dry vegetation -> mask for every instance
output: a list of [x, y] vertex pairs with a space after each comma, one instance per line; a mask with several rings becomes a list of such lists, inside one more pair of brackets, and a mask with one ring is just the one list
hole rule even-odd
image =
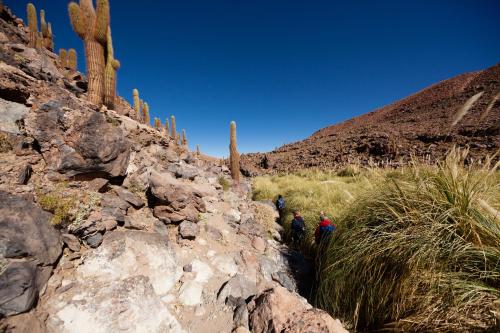
[[[279, 192], [287, 198], [287, 212], [297, 207], [302, 210], [310, 231], [317, 222], [318, 211], [323, 209], [336, 219], [338, 228], [330, 242], [321, 253], [317, 266], [319, 281], [316, 296], [316, 304], [360, 330], [383, 329], [413, 331], [469, 331], [495, 330], [499, 324], [500, 290], [500, 216], [498, 212], [500, 203], [500, 176], [496, 166], [489, 165], [464, 167], [465, 152], [452, 151], [446, 161], [436, 166], [417, 164], [401, 170], [362, 170], [354, 176], [340, 177], [336, 174], [310, 171], [299, 174], [256, 178], [255, 183], [255, 197], [259, 199], [273, 199]], [[314, 252], [310, 237], [302, 250]]]

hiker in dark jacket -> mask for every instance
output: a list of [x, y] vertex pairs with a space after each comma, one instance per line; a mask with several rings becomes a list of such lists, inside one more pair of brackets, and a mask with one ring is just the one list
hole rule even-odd
[[278, 195], [278, 198], [275, 203], [277, 209], [279, 213], [279, 219], [278, 223], [281, 224], [282, 224], [282, 220], [284, 216], [285, 210], [285, 201], [282, 195]]
[[336, 225], [329, 220], [324, 213], [325, 212], [321, 212], [320, 215], [320, 222], [317, 227], [315, 231], [315, 242], [316, 244], [320, 244], [323, 239], [327, 239], [335, 230], [336, 229]]
[[306, 230], [304, 221], [302, 217], [301, 216], [299, 211], [294, 211], [293, 214], [294, 218], [291, 223], [292, 241], [294, 247], [299, 247], [300, 243], [304, 237], [305, 233]]

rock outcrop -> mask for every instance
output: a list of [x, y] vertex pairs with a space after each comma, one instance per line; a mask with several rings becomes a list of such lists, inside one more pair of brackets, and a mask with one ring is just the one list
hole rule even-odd
[[5, 316], [22, 313], [31, 309], [37, 301], [39, 293], [43, 290], [52, 272], [52, 267], [60, 257], [62, 250], [62, 243], [58, 232], [50, 224], [51, 215], [37, 207], [34, 203], [0, 190], [0, 314]]

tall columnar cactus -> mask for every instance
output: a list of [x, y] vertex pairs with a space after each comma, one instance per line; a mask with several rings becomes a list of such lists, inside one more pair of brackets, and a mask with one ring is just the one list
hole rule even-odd
[[88, 87], [88, 101], [99, 105], [103, 104], [104, 98], [104, 80], [105, 58], [105, 48], [107, 41], [107, 32], [109, 24], [109, 0], [97, 0], [97, 5], [95, 10], [92, 0], [80, 0], [78, 4], [72, 1], [68, 6], [70, 19], [73, 29], [79, 37], [83, 40], [85, 49], [87, 67]]
[[52, 51], [52, 47], [53, 43], [52, 38], [52, 31], [50, 23], [48, 25], [45, 18], [45, 12], [44, 10], [40, 10], [40, 25], [41, 31], [43, 38], [43, 46], [48, 49]]
[[186, 146], [188, 145], [186, 133], [185, 129], [182, 129], [182, 145]]
[[196, 146], [196, 155], [199, 156], [200, 156], [201, 152], [200, 151], [200, 147], [198, 143]]
[[67, 68], [68, 66], [68, 57], [66, 49], [61, 48], [60, 50], [59, 48], [59, 65], [63, 68]]
[[165, 121], [165, 135], [167, 138], [170, 137], [170, 126], [168, 118], [166, 118]]
[[154, 128], [159, 131], [163, 130], [162, 129], [162, 127], [161, 120], [159, 118], [155, 117], [154, 118]]
[[136, 113], [137, 117], [140, 117], [140, 102], [139, 93], [138, 89], [133, 89], [133, 107]]
[[174, 141], [174, 143], [177, 139], [176, 124], [175, 116], [172, 115], [171, 118], [171, 137]]
[[35, 44], [35, 48], [40, 49], [42, 49], [44, 46], [44, 41], [43, 37], [42, 32], [38, 32], [37, 35], [36, 43]]
[[37, 14], [35, 6], [31, 3], [27, 3], [27, 16], [29, 31], [29, 46], [34, 47], [36, 47], [36, 45], [38, 37], [38, 23]]
[[104, 78], [105, 84], [105, 89], [104, 102], [106, 106], [110, 109], [114, 109], [115, 100], [116, 96], [116, 72], [120, 66], [120, 62], [114, 58], [114, 54], [112, 42], [111, 31], [110, 27], [108, 27], [107, 38], [107, 50], [106, 54], [107, 56], [105, 70]]
[[182, 145], [182, 142], [180, 134], [181, 133], [177, 133], [176, 142], [179, 146]]
[[150, 119], [149, 108], [148, 103], [144, 102], [142, 111], [143, 113], [145, 125], [146, 124], [150, 126]]
[[144, 102], [141, 98], [140, 100], [140, 101], [139, 105], [140, 104], [141, 118], [143, 123], [146, 123], [144, 113]]
[[67, 59], [67, 67], [72, 70], [76, 71], [77, 69], [77, 54], [75, 49], [71, 48], [68, 50]]
[[48, 38], [47, 38], [45, 47], [51, 51], [55, 50], [54, 49], [54, 43], [52, 29], [51, 23], [49, 21], [47, 29], [48, 33]]
[[230, 147], [229, 145], [230, 153], [230, 169], [233, 180], [237, 183], [239, 183], [240, 179], [240, 158], [239, 154], [237, 150], [236, 133], [236, 124], [233, 120], [230, 124]]

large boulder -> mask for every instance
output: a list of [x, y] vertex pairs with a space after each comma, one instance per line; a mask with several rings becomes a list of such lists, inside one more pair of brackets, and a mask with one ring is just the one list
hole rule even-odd
[[[47, 298], [41, 306], [48, 314], [47, 332], [182, 332], [181, 326], [170, 312], [167, 304], [162, 301], [162, 297], [166, 296], [179, 280], [182, 274], [182, 267], [177, 261], [175, 253], [164, 236], [154, 233], [138, 231], [116, 231], [106, 234], [100, 247], [88, 253], [79, 267], [69, 276], [64, 284], [72, 287], [58, 292], [58, 296]], [[49, 287], [57, 283], [55, 279], [49, 282]]]
[[249, 316], [249, 322], [251, 331], [255, 333], [280, 332], [285, 332], [298, 333], [302, 332], [319, 333], [327, 332], [332, 333], [347, 333], [338, 319], [334, 319], [324, 311], [311, 307], [304, 299], [282, 287], [277, 287], [264, 292], [254, 299], [248, 304]]
[[62, 244], [59, 234], [50, 224], [52, 215], [39, 208], [33, 203], [0, 190], [0, 315], [8, 316], [28, 311], [35, 304], [39, 293], [45, 285], [52, 271], [52, 267], [61, 255], [62, 249]]
[[169, 173], [160, 173], [152, 171], [150, 177], [149, 185], [152, 202], [151, 203], [154, 207], [154, 215], [165, 223], [179, 223], [185, 220], [193, 222], [197, 222], [199, 218], [199, 213], [205, 213], [206, 209], [202, 193], [190, 184], [176, 179]]
[[58, 100], [53, 100], [43, 105], [35, 112], [31, 112], [26, 119], [26, 131], [37, 140], [49, 170], [58, 172], [68, 177], [81, 176], [107, 178], [126, 175], [130, 152], [129, 144], [125, 137], [123, 130], [103, 113], [91, 109], [87, 106], [71, 98], [62, 98]]

